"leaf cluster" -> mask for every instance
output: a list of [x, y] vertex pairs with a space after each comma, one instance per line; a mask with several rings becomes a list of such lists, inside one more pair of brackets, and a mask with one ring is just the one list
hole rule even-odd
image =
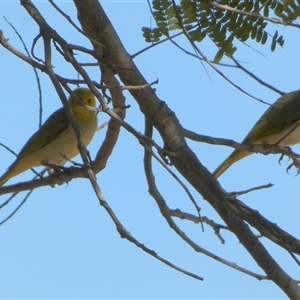
[[281, 6], [280, 9], [276, 9], [275, 12], [276, 16], [283, 20], [284, 21], [290, 23], [296, 20], [300, 15], [300, 1], [298, 0], [291, 0], [287, 1], [279, 1]]
[[183, 0], [177, 1], [175, 6], [172, 0], [153, 0], [151, 4], [151, 11], [157, 26], [153, 28], [147, 27], [142, 28], [144, 38], [147, 43], [154, 43], [159, 41], [164, 37], [171, 37], [170, 31], [181, 30], [183, 25], [193, 42], [200, 42], [207, 38], [211, 40], [218, 49], [214, 61], [219, 62], [224, 55], [231, 57], [238, 48], [234, 45], [238, 41], [245, 43], [249, 38], [260, 44], [265, 45], [267, 40], [271, 38], [271, 51], [274, 51], [277, 45], [283, 46], [284, 42], [283, 36], [278, 34], [278, 30], [273, 34], [268, 33], [266, 29], [269, 23], [268, 18], [278, 18], [284, 22], [291, 22], [300, 16], [300, 8], [299, 1], [290, 0], [286, 1], [271, 0], [267, 1], [263, 0], [246, 0], [242, 1], [232, 0], [209, 1], [205, 0]]

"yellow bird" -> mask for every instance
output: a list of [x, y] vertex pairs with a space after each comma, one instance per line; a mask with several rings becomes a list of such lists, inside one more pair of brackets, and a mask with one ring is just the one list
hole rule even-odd
[[[70, 159], [76, 156], [79, 152], [77, 138], [63, 107], [53, 113], [39, 129], [34, 133], [21, 150], [16, 159], [4, 174], [0, 178], [0, 187], [10, 179], [15, 176], [33, 167], [49, 164], [62, 165], [66, 163], [65, 157]], [[77, 103], [75, 99], [69, 96], [69, 105], [80, 128], [85, 147], [89, 144], [93, 137], [97, 127], [97, 118], [96, 114]], [[95, 98], [89, 89], [83, 88], [79, 88], [73, 91], [81, 100], [86, 105], [94, 108], [96, 104]]]
[[[257, 122], [245, 138], [242, 143], [249, 144], [277, 144], [283, 146], [296, 145], [294, 144], [300, 143], [300, 90], [299, 90], [282, 95], [272, 106], [270, 106]], [[234, 150], [230, 156], [212, 173], [217, 178], [227, 170], [231, 165], [245, 157], [252, 154], [254, 152], [242, 150]]]

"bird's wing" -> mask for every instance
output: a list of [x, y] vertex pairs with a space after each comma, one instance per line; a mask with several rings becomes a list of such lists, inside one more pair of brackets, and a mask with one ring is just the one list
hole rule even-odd
[[295, 124], [300, 121], [300, 90], [299, 90], [284, 95], [277, 100], [272, 106], [270, 106], [254, 126], [245, 138], [243, 142], [246, 143], [254, 143], [259, 140], [262, 140], [267, 137], [281, 132], [286, 129], [293, 126]]
[[58, 137], [67, 129], [69, 125], [69, 121], [63, 107], [52, 114], [45, 122], [30, 138], [21, 150], [19, 154], [18, 153], [18, 158], [22, 158], [42, 148], [51, 142]]

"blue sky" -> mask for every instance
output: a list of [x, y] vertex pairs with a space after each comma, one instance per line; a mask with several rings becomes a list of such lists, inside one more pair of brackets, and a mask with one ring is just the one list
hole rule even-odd
[[[98, 202], [87, 180], [74, 180], [68, 184], [54, 188], [46, 187], [35, 190], [17, 214], [0, 228], [0, 298], [235, 298], [272, 299], [286, 297], [272, 282], [259, 281], [195, 252], [178, 237], [167, 225], [149, 194], [143, 170], [143, 148], [131, 134], [122, 129], [118, 143], [106, 167], [97, 177], [105, 197], [128, 231], [140, 241], [166, 259], [205, 278], [203, 282], [190, 278], [162, 264], [119, 236], [110, 218]], [[169, 43], [165, 43], [142, 54], [135, 59], [135, 63], [149, 82], [159, 79], [159, 84], [155, 86], [159, 98], [167, 102], [185, 128], [204, 134], [241, 141], [267, 107], [248, 97], [226, 82], [209, 67], [186, 55]], [[236, 164], [220, 177], [221, 184], [227, 191], [236, 191], [273, 182], [275, 187], [243, 195], [240, 199], [295, 236], [299, 233], [298, 214], [300, 206], [299, 188], [299, 177], [294, 177], [295, 169], [288, 174], [284, 171], [289, 163], [285, 159], [280, 166], [277, 162], [278, 156], [253, 155]], [[0, 142], [18, 152], [30, 136], [38, 127], [38, 91], [33, 69], [0, 47], [1, 80]], [[286, 40], [285, 46], [271, 53], [268, 46], [262, 47], [252, 42], [248, 43], [252, 48], [239, 43], [236, 57], [250, 70], [267, 82], [286, 92], [299, 89], [299, 57], [296, 42], [299, 34], [296, 29], [270, 26], [271, 35], [277, 28]], [[143, 39], [141, 27], [150, 25], [151, 19], [146, 1], [132, 2], [102, 1], [102, 5], [129, 53], [133, 54], [147, 46]], [[204, 248], [255, 272], [263, 274], [234, 236], [227, 232], [222, 232], [226, 242], [223, 246], [207, 225], [201, 233], [200, 226], [184, 221], [176, 220], [186, 233]], [[0, 28], [15, 48], [23, 49], [19, 39], [3, 18], [4, 15], [17, 29], [30, 49], [33, 38], [38, 34], [38, 27], [18, 2], [0, 2]], [[156, 181], [170, 207], [193, 213], [194, 208], [183, 191], [158, 164], [154, 163]], [[35, 2], [46, 19], [68, 42], [91, 47], [88, 41], [77, 33], [45, 0]], [[237, 70], [223, 67], [222, 71], [236, 83], [254, 95], [270, 103], [280, 97]], [[226, 147], [188, 142], [203, 164], [212, 172], [232, 150]], [[43, 121], [61, 105], [48, 77], [39, 72], [43, 94]], [[275, 258], [290, 275], [298, 279], [299, 270], [289, 255], [267, 240], [261, 239], [264, 244]], [[132, 106], [127, 112], [126, 121], [143, 133], [144, 121], [133, 98], [126, 92], [126, 103]], [[201, 214], [221, 223], [220, 219], [208, 204], [191, 187], [190, 189], [202, 209]], [[77, 74], [56, 55], [54, 61], [56, 72], [66, 77], [76, 78]], [[15, 157], [0, 147], [0, 173], [4, 172]], [[25, 194], [20, 194], [0, 212], [0, 222], [21, 202]], [[95, 155], [105, 135], [105, 129], [97, 133], [89, 148], [91, 155]], [[76, 21], [76, 14], [73, 2], [66, 1], [56, 3]], [[207, 41], [199, 46], [212, 59], [217, 50]], [[8, 182], [14, 183], [31, 179], [34, 175], [29, 171]], [[99, 81], [99, 72], [97, 68], [88, 68], [89, 76]], [[192, 51], [184, 38], [177, 38], [180, 44]], [[102, 113], [99, 117], [99, 123], [106, 122], [109, 118]], [[37, 48], [37, 54], [42, 56], [42, 43]], [[161, 143], [159, 136], [155, 134], [156, 142]], [[9, 197], [4, 195], [1, 199], [1, 203]]]

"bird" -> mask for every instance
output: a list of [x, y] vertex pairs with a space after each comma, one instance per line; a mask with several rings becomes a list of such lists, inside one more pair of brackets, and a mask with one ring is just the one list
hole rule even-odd
[[[15, 160], [9, 167], [5, 173], [0, 178], [0, 188], [10, 179], [24, 172], [33, 167], [50, 164], [62, 166], [70, 159], [79, 154], [77, 138], [68, 118], [64, 108], [62, 107], [51, 115], [44, 123], [29, 139], [20, 151]], [[91, 142], [97, 127], [97, 116], [94, 111], [89, 110], [78, 102], [74, 97], [70, 96], [68, 103], [80, 128], [85, 147]], [[80, 87], [73, 91], [80, 100], [86, 105], [95, 108], [96, 102], [95, 97], [89, 89]]]
[[[292, 92], [284, 94], [275, 102], [269, 107], [256, 123], [241, 143], [248, 144], [264, 144], [286, 146], [294, 145], [300, 142], [300, 89]], [[212, 174], [217, 178], [223, 174], [231, 165], [247, 156], [248, 156], [254, 153], [247, 150], [240, 150], [236, 149], [220, 164]]]

